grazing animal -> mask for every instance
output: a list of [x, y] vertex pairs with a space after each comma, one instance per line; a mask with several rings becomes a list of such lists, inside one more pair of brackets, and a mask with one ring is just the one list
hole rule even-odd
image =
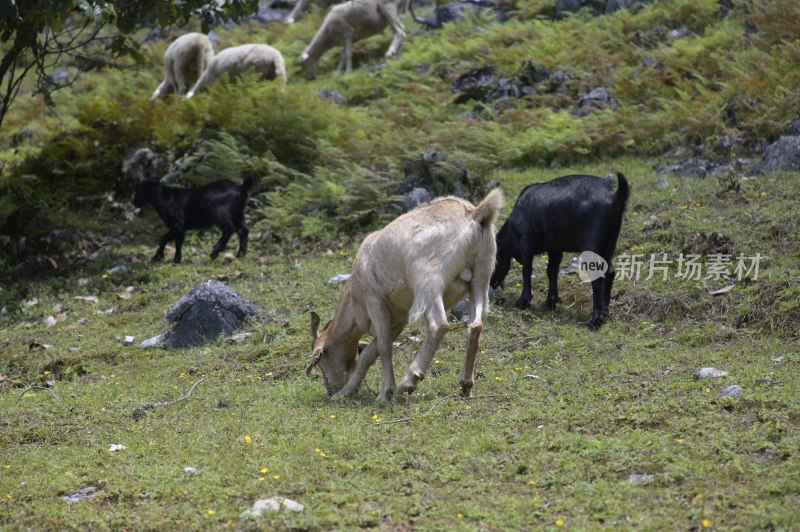
[[301, 54], [300, 61], [306, 78], [312, 79], [316, 76], [319, 60], [325, 52], [335, 46], [342, 46], [338, 68], [340, 74], [344, 69], [348, 74], [352, 72], [352, 50], [353, 42], [375, 35], [383, 31], [386, 26], [391, 26], [394, 34], [391, 44], [385, 55], [387, 59], [392, 58], [399, 54], [406, 35], [400, 16], [404, 14], [410, 0], [360, 0], [341, 3], [331, 7], [321, 26], [305, 51]]
[[246, 254], [249, 231], [245, 223], [244, 210], [248, 193], [254, 182], [253, 177], [247, 177], [241, 185], [228, 180], [216, 181], [194, 189], [180, 189], [167, 187], [155, 182], [142, 182], [137, 186], [133, 202], [135, 206], [141, 208], [150, 203], [168, 228], [168, 232], [161, 237], [159, 248], [151, 260], [156, 261], [163, 260], [166, 244], [174, 239], [176, 249], [173, 263], [181, 263], [181, 251], [186, 231], [192, 229], [200, 229], [216, 226], [222, 230], [222, 236], [212, 249], [210, 257], [214, 260], [225, 247], [234, 231], [239, 235], [238, 258]]
[[280, 77], [282, 81], [282, 89], [285, 90], [287, 73], [285, 61], [280, 51], [268, 45], [262, 44], [247, 44], [225, 49], [215, 56], [203, 74], [192, 89], [187, 95], [187, 99], [191, 98], [197, 93], [205, 89], [213, 83], [221, 76], [227, 73], [232, 83], [247, 70], [252, 69], [262, 74], [263, 79], [272, 80]]
[[[474, 381], [475, 362], [484, 316], [488, 309], [488, 283], [494, 265], [496, 249], [493, 224], [503, 203], [503, 192], [494, 188], [477, 207], [465, 200], [453, 197], [440, 198], [404, 214], [382, 229], [367, 236], [357, 253], [349, 283], [344, 287], [333, 317], [318, 335], [320, 317], [312, 312], [311, 330], [313, 342], [312, 359], [306, 371], [310, 375], [316, 365], [320, 366], [328, 393], [337, 397], [352, 395], [362, 382], [368, 369], [380, 354], [383, 378], [378, 400], [388, 401], [397, 393], [411, 393], [425, 376], [440, 342], [448, 328], [447, 310], [467, 295], [470, 301], [469, 335], [464, 368], [460, 382], [463, 396], [470, 396]], [[427, 331], [422, 345], [398, 387], [395, 383], [392, 361], [393, 342], [409, 321], [414, 324], [425, 324]], [[361, 351], [359, 339], [369, 333], [375, 340]]]
[[211, 62], [214, 56], [214, 51], [210, 40], [206, 35], [199, 33], [188, 33], [177, 38], [167, 49], [164, 55], [165, 79], [154, 92], [150, 100], [163, 98], [170, 93], [182, 95], [198, 80]]
[[612, 260], [629, 194], [629, 185], [623, 174], [617, 173], [617, 187], [614, 193], [608, 180], [588, 175], [571, 175], [557, 178], [546, 183], [530, 185], [522, 191], [511, 213], [497, 234], [497, 263], [490, 282], [493, 289], [501, 286], [510, 268], [511, 258], [515, 259], [522, 264], [523, 289], [515, 307], [522, 309], [527, 308], [531, 299], [532, 257], [543, 252], [548, 252], [547, 274], [549, 282], [548, 294], [544, 304], [546, 308], [553, 309], [559, 300], [557, 285], [560, 263], [564, 252], [594, 252], [605, 260], [608, 266], [607, 275], [592, 281], [593, 308], [589, 326], [595, 330], [609, 314], [610, 295], [615, 275]]

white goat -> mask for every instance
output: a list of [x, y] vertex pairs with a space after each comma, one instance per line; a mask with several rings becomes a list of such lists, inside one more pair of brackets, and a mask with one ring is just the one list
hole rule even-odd
[[[477, 207], [462, 199], [451, 197], [438, 199], [401, 216], [382, 229], [367, 236], [357, 253], [349, 283], [344, 287], [333, 318], [318, 335], [320, 317], [313, 312], [311, 325], [313, 342], [312, 359], [306, 371], [310, 375], [316, 365], [320, 366], [328, 393], [337, 397], [352, 395], [362, 382], [368, 369], [380, 353], [383, 378], [378, 400], [389, 401], [395, 393], [412, 393], [428, 370], [440, 341], [448, 329], [447, 310], [465, 296], [470, 298], [469, 336], [463, 373], [460, 382], [463, 396], [470, 396], [474, 381], [474, 368], [484, 314], [488, 309], [488, 285], [495, 263], [496, 244], [493, 224], [504, 201], [502, 191], [494, 188]], [[409, 321], [426, 324], [427, 332], [421, 347], [400, 384], [396, 387], [392, 363], [392, 343]], [[358, 342], [365, 333], [376, 339], [362, 351]]]
[[353, 42], [378, 34], [389, 24], [395, 34], [385, 55], [388, 59], [399, 54], [406, 35], [400, 15], [405, 13], [410, 0], [354, 0], [338, 4], [331, 7], [321, 26], [305, 51], [301, 54], [300, 61], [306, 77], [314, 79], [320, 58], [329, 49], [338, 45], [343, 46], [338, 67], [339, 74], [345, 69], [347, 73], [352, 73], [352, 48]]
[[210, 40], [206, 35], [199, 33], [188, 33], [177, 38], [167, 49], [164, 55], [165, 78], [150, 98], [152, 100], [162, 98], [171, 92], [180, 95], [184, 94], [201, 76], [214, 57], [214, 51]]
[[248, 69], [252, 69], [262, 74], [263, 79], [275, 80], [278, 76], [282, 78], [282, 90], [286, 85], [286, 65], [282, 53], [271, 46], [263, 44], [248, 44], [224, 49], [215, 56], [208, 67], [192, 89], [187, 95], [187, 99], [191, 98], [198, 92], [202, 91], [227, 72], [232, 82]]

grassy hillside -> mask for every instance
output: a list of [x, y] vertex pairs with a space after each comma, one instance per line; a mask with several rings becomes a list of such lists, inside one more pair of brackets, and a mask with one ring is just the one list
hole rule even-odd
[[[605, 17], [549, 20], [553, 2], [518, 2], [513, 20], [501, 25], [479, 16], [436, 32], [411, 32], [400, 59], [383, 64], [388, 34], [356, 45], [357, 71], [337, 77], [333, 52], [324, 59], [317, 81], [302, 80], [296, 61], [323, 16], [319, 9], [298, 24], [220, 28], [218, 48], [250, 41], [269, 42], [283, 51], [291, 67], [288, 92], [250, 78], [236, 85], [220, 84], [193, 101], [146, 102], [162, 76], [160, 58], [168, 42], [146, 42], [147, 65], [90, 74], [50, 112], [33, 99], [22, 98], [0, 134], [0, 209], [5, 267], [0, 290], [0, 480], [0, 528], [78, 528], [409, 529], [797, 529], [799, 524], [800, 372], [799, 190], [796, 173], [752, 176], [744, 168], [701, 180], [656, 174], [654, 164], [699, 153], [721, 162], [752, 155], [760, 142], [777, 137], [798, 114], [797, 3], [781, 0], [755, 5], [736, 2], [726, 15], [715, 1], [667, 1]], [[330, 318], [341, 288], [327, 284], [328, 277], [348, 271], [363, 235], [397, 214], [393, 197], [408, 165], [434, 146], [484, 180], [497, 180], [508, 193], [505, 217], [523, 186], [573, 172], [624, 171], [633, 188], [618, 247], [618, 260], [640, 254], [645, 262], [640, 279], [617, 280], [609, 322], [597, 333], [583, 327], [591, 311], [591, 290], [570, 270], [560, 277], [562, 304], [555, 312], [543, 311], [546, 257], [536, 258], [532, 309], [516, 310], [522, 272], [516, 265], [493, 300], [481, 345], [474, 400], [457, 398], [467, 330], [454, 317], [430, 374], [412, 396], [387, 405], [374, 402], [381, 371], [373, 367], [355, 399], [330, 402], [320, 379], [303, 374], [310, 355], [309, 310]], [[187, 162], [184, 177], [192, 182], [258, 176], [258, 192], [248, 206], [251, 251], [244, 259], [208, 260], [214, 233], [188, 235], [182, 265], [150, 263], [162, 225], [151, 210], [137, 217], [120, 179], [122, 159], [144, 145]], [[194, 284], [218, 278], [266, 310], [237, 337], [186, 350], [140, 349], [137, 343], [168, 328], [163, 316]], [[565, 72], [563, 90], [550, 91], [550, 81], [535, 83], [535, 92], [519, 99], [458, 103], [451, 83], [470, 69], [490, 65], [514, 84], [530, 72], [526, 59], [552, 73]], [[257, 499], [283, 495], [305, 505], [303, 513], [272, 513], [254, 521], [239, 517]], [[577, 117], [572, 112], [578, 99], [597, 86], [607, 86], [619, 107]], [[421, 343], [421, 331], [408, 328], [397, 338], [396, 371], [403, 371]], [[704, 274], [698, 279], [678, 277], [678, 256], [700, 254]], [[731, 255], [730, 278], [707, 276], [714, 254]], [[736, 257], [765, 256], [758, 271], [736, 278]], [[92, 497], [69, 506], [60, 498], [86, 486], [97, 488]], [[318, 97], [321, 88], [338, 89], [349, 101], [341, 107]], [[671, 260], [667, 276], [648, 276], [649, 258]], [[728, 375], [702, 381], [694, 376], [701, 367], [717, 367]], [[19, 236], [27, 236], [28, 248], [21, 256], [8, 251]], [[722, 398], [721, 389], [735, 383], [745, 394]], [[686, 27], [690, 34], [673, 40], [668, 31]], [[182, 399], [174, 404], [145, 408], [147, 403]], [[59, 244], [52, 229], [68, 233]], [[30, 137], [12, 139], [26, 127]]]

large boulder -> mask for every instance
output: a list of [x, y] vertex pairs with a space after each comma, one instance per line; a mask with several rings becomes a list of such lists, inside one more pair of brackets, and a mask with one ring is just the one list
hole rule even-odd
[[137, 184], [147, 181], [158, 181], [168, 170], [170, 166], [169, 156], [156, 152], [149, 148], [139, 148], [124, 160], [122, 164], [122, 188], [126, 190], [133, 190]]
[[168, 321], [175, 322], [175, 327], [166, 335], [165, 348], [195, 347], [216, 339], [221, 334], [229, 336], [244, 324], [245, 320], [262, 312], [261, 308], [239, 295], [223, 283], [211, 279], [197, 286], [179, 300], [166, 316]]
[[754, 171], [758, 173], [771, 172], [789, 170], [800, 170], [800, 136], [782, 136], [775, 142], [767, 147], [763, 159], [755, 166]]

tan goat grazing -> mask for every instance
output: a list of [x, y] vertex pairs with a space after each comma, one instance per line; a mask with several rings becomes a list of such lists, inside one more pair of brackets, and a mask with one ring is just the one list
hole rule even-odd
[[[351, 277], [341, 294], [333, 319], [317, 334], [320, 318], [312, 312], [312, 360], [306, 371], [309, 376], [316, 365], [320, 366], [328, 393], [337, 397], [352, 395], [364, 379], [366, 372], [380, 353], [383, 378], [378, 400], [390, 401], [395, 393], [411, 393], [425, 376], [440, 342], [448, 328], [447, 310], [467, 295], [470, 301], [469, 334], [464, 368], [460, 383], [463, 396], [470, 396], [474, 381], [474, 368], [484, 316], [488, 309], [488, 283], [494, 267], [496, 250], [494, 222], [504, 201], [501, 189], [493, 189], [477, 207], [462, 199], [450, 197], [435, 200], [399, 217], [384, 228], [367, 236], [356, 255]], [[426, 324], [426, 338], [398, 387], [395, 383], [392, 361], [393, 342], [409, 321], [413, 324]], [[359, 353], [359, 339], [369, 333], [375, 340]]]
[[167, 49], [164, 55], [165, 78], [150, 98], [152, 100], [162, 98], [171, 92], [182, 96], [199, 79], [214, 57], [214, 51], [210, 40], [206, 35], [199, 33], [188, 33], [177, 38]]
[[251, 69], [261, 74], [264, 79], [270, 80], [282, 77], [282, 88], [285, 89], [286, 83], [286, 65], [282, 53], [273, 47], [263, 44], [248, 44], [224, 49], [215, 56], [208, 67], [192, 89], [187, 95], [187, 99], [192, 97], [197, 93], [205, 89], [226, 72], [232, 82], [246, 71]]
[[344, 69], [349, 74], [352, 70], [352, 50], [353, 42], [378, 34], [388, 25], [392, 28], [394, 35], [389, 48], [385, 54], [386, 58], [392, 58], [399, 54], [403, 42], [406, 36], [405, 29], [400, 17], [407, 9], [409, 0], [359, 0], [337, 4], [331, 7], [322, 24], [309, 45], [301, 55], [300, 60], [305, 76], [312, 80], [316, 75], [319, 60], [325, 52], [335, 46], [342, 46], [338, 68], [340, 74]]

